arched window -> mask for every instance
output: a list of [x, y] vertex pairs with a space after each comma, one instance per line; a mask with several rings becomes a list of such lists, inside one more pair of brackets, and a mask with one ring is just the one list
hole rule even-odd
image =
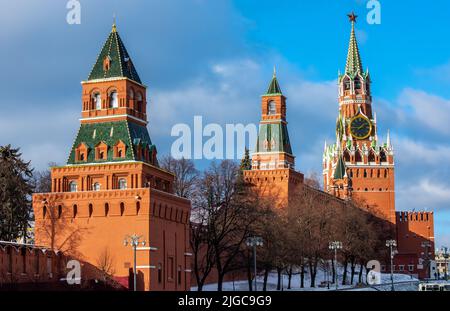
[[62, 207], [60, 204], [58, 207], [58, 218], [61, 218], [62, 214]]
[[350, 154], [348, 150], [345, 150], [343, 155], [345, 163], [346, 162], [350, 162], [351, 156], [350, 158]]
[[93, 205], [91, 204], [89, 204], [89, 217], [92, 217], [93, 211]]
[[105, 203], [105, 216], [108, 216], [109, 212], [109, 204], [107, 203]]
[[95, 109], [98, 110], [102, 109], [101, 94], [99, 93], [95, 93], [93, 96], [93, 100]]
[[123, 155], [122, 150], [118, 150], [118, 153], [117, 154], [120, 159]]
[[380, 162], [387, 162], [387, 160], [386, 153], [383, 151], [381, 151], [380, 154]]
[[134, 100], [134, 92], [132, 88], [131, 89], [130, 87], [129, 91], [128, 95], [129, 93], [129, 98], [130, 100]]
[[97, 182], [93, 184], [93, 191], [100, 191], [101, 187], [100, 183]]
[[75, 181], [71, 181], [69, 184], [69, 191], [72, 192], [77, 192], [77, 182]]
[[369, 153], [368, 162], [375, 162], [375, 154], [373, 150], [372, 149]]
[[73, 217], [74, 219], [77, 215], [77, 210], [78, 212], [77, 207], [77, 205], [75, 205], [77, 204], [73, 205]]
[[137, 109], [138, 112], [142, 112], [143, 101], [143, 97], [141, 93], [139, 91], [136, 95], [136, 99]]
[[125, 178], [120, 178], [119, 181], [119, 189], [122, 190], [127, 189], [127, 182]]
[[140, 202], [138, 202], [140, 201], [136, 202], [136, 214], [139, 214], [140, 206]]
[[276, 105], [275, 101], [269, 101], [268, 106], [268, 115], [271, 115], [276, 114]]
[[110, 94], [109, 103], [109, 108], [118, 108], [118, 96], [116, 91], [112, 91]]
[[47, 213], [47, 206], [44, 205], [43, 210], [43, 218], [45, 218]]
[[347, 76], [344, 80], [344, 90], [346, 91], [350, 90], [350, 80]]
[[120, 215], [123, 216], [125, 207], [123, 202], [121, 202], [120, 205]]
[[362, 162], [362, 156], [360, 151], [358, 149], [355, 153], [355, 162]]
[[361, 81], [359, 77], [356, 77], [354, 81], [354, 87], [357, 94], [360, 94], [361, 92]]

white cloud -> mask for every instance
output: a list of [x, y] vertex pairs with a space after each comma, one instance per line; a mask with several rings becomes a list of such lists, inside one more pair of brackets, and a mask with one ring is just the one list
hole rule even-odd
[[[450, 135], [450, 127], [448, 122], [450, 119], [450, 100], [441, 97], [436, 95], [430, 94], [424, 91], [407, 88], [402, 91], [402, 92], [399, 98], [399, 109], [402, 111], [400, 115], [404, 122], [409, 123], [409, 126], [420, 126], [421, 124], [441, 134]], [[416, 122], [422, 123], [418, 125]]]
[[[12, 110], [7, 113], [0, 114], [0, 145], [11, 144], [12, 146], [21, 148], [22, 156], [24, 160], [31, 160], [32, 166], [39, 170], [47, 169], [48, 163], [55, 162], [62, 164], [66, 162], [71, 146], [76, 134], [79, 124], [78, 117], [80, 113], [78, 108], [82, 105], [75, 101], [69, 101], [72, 105], [71, 109], [42, 109], [30, 108], [19, 110]], [[65, 106], [65, 103], [61, 103], [61, 107]]]
[[408, 210], [412, 208], [434, 210], [443, 207], [448, 207], [450, 200], [450, 193], [448, 190], [450, 186], [442, 182], [429, 179], [426, 177], [422, 179], [416, 179], [417, 182], [404, 186], [401, 184], [397, 191], [397, 201], [401, 201], [403, 206], [408, 207]]
[[421, 163], [421, 166], [425, 164], [438, 166], [444, 163], [450, 163], [450, 146], [441, 144], [429, 144], [412, 139], [408, 137], [403, 137], [398, 139], [394, 144], [394, 148], [396, 149], [396, 154], [397, 160], [404, 165], [414, 164]]

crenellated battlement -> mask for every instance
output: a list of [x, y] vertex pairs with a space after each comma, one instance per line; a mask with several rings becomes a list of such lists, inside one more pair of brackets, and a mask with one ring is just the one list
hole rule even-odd
[[397, 223], [402, 222], [428, 222], [432, 223], [434, 214], [432, 211], [399, 211], [397, 212], [396, 213], [396, 217]]

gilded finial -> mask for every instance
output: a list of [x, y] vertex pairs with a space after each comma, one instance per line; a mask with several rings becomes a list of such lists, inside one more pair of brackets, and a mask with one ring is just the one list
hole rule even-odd
[[276, 67], [274, 64], [273, 71], [273, 76], [275, 79], [276, 75]]
[[113, 19], [112, 32], [116, 33], [115, 32], [117, 31], [116, 24], [116, 15], [115, 12], [113, 15]]

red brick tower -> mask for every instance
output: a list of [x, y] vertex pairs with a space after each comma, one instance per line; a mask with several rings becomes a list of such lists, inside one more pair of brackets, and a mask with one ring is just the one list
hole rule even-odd
[[292, 152], [287, 128], [286, 113], [286, 97], [283, 95], [274, 70], [274, 73], [267, 92], [262, 96], [261, 105], [262, 114], [255, 151], [252, 155], [252, 161], [251, 170], [244, 171], [245, 180], [255, 184], [264, 195], [269, 195], [276, 199], [278, 207], [285, 207], [287, 204], [289, 191], [294, 187], [303, 182], [303, 174], [294, 170], [295, 164], [295, 158]]
[[392, 224], [396, 235], [398, 253], [395, 258], [394, 272], [415, 274], [424, 277], [430, 276], [430, 259], [434, 257], [434, 223], [433, 212], [395, 212], [394, 167], [394, 151], [388, 130], [385, 143], [381, 143], [378, 138], [377, 131], [378, 126], [376, 116], [373, 112], [371, 91], [370, 89], [371, 79], [368, 71], [364, 72], [355, 34], [356, 17], [352, 12], [349, 16], [351, 23], [351, 32], [347, 60], [344, 74], [339, 74], [338, 80], [339, 86], [339, 112], [336, 123], [336, 143], [332, 145], [325, 144], [323, 160], [324, 191], [343, 199], [359, 199], [372, 208], [376, 215]]
[[36, 244], [58, 249], [100, 270], [108, 268], [106, 272], [127, 285], [133, 268], [133, 253], [130, 246], [126, 247], [123, 242], [126, 235], [139, 234], [147, 243], [137, 248], [137, 289], [142, 290], [188, 290], [190, 286], [189, 222], [190, 216], [190, 202], [173, 194], [172, 187], [174, 175], [158, 167], [156, 147], [152, 142], [147, 129], [146, 90], [114, 25], [86, 81], [82, 82], [82, 103], [81, 124], [65, 166], [51, 168], [52, 192], [33, 195], [33, 205], [35, 217], [35, 234]]
[[368, 71], [364, 72], [355, 34], [356, 15], [350, 14], [350, 20], [352, 25], [347, 60], [344, 74], [338, 76], [339, 88], [339, 112], [336, 124], [336, 143], [328, 146], [325, 144], [323, 163], [324, 191], [342, 198], [357, 197], [376, 210], [387, 220], [395, 224], [394, 159], [394, 152], [388, 131], [386, 142], [382, 143], [378, 140], [376, 115], [373, 115], [371, 90], [370, 89], [371, 79]]

